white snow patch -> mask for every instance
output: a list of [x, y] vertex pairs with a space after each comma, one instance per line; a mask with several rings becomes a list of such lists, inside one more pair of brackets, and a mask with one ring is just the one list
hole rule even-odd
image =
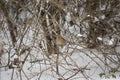
[[81, 34], [77, 34], [77, 37], [83, 37], [83, 35]]
[[18, 58], [18, 55], [14, 55], [14, 59]]
[[69, 22], [71, 21], [71, 13], [69, 12], [67, 12], [67, 15], [65, 17], [66, 21]]
[[103, 39], [101, 37], [97, 37], [98, 40], [102, 41]]
[[113, 45], [114, 41], [113, 37], [110, 41], [109, 39], [108, 45]]
[[100, 18], [101, 19], [105, 19], [105, 15], [101, 15]]

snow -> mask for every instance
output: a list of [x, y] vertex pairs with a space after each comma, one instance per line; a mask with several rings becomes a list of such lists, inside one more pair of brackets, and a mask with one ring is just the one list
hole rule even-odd
[[[68, 80], [86, 80], [84, 77], [83, 74], [85, 75], [86, 76], [90, 76], [90, 78], [88, 80], [119, 80], [120, 74], [120, 73], [116, 73], [114, 74], [118, 76], [115, 79], [111, 77], [110, 78], [104, 77], [100, 77], [99, 74], [103, 72], [103, 69], [106, 73], [105, 65], [98, 59], [94, 56], [97, 55], [100, 59], [104, 60], [104, 57], [98, 52], [94, 50], [93, 49], [94, 54], [90, 53], [93, 51], [91, 50], [87, 50], [83, 48], [81, 44], [79, 45], [81, 46], [75, 45], [67, 45], [60, 49], [61, 52], [58, 63], [59, 63], [59, 71], [60, 75], [57, 75], [56, 72], [56, 61], [57, 55], [51, 55], [50, 58], [52, 59], [48, 59], [41, 50], [37, 47], [39, 49], [32, 49], [29, 56], [26, 61], [21, 72], [22, 72], [22, 79], [25, 80], [58, 80], [58, 78], [68, 78], [72, 75], [76, 73], [78, 70], [79, 69], [86, 68], [83, 73], [82, 72], [78, 72], [80, 73]], [[66, 22], [65, 26], [66, 30], [68, 29], [70, 33], [77, 36], [78, 37], [84, 37], [84, 34], [80, 34], [80, 27], [76, 25], [70, 26], [68, 27], [69, 24], [68, 24], [71, 20], [71, 12], [67, 12], [66, 17], [65, 15]], [[0, 68], [0, 80], [10, 80], [12, 75], [13, 69], [8, 69], [8, 67], [5, 68]], [[35, 34], [30, 29], [27, 35], [26, 35], [24, 40], [23, 43], [29, 46], [33, 43], [32, 42], [33, 36], [30, 35]], [[15, 67], [14, 71], [13, 78], [12, 80], [20, 80], [20, 75], [19, 70], [20, 69]], [[98, 40], [102, 41], [102, 40], [106, 42], [107, 45], [113, 45], [114, 39], [105, 39], [101, 37], [97, 37]], [[21, 17], [22, 20], [26, 19], [24, 18], [29, 16], [30, 19], [30, 13], [24, 12], [20, 12], [22, 13], [18, 16]], [[6, 54], [1, 57], [3, 63], [2, 66], [6, 64], [8, 59], [8, 55]], [[26, 54], [24, 54], [19, 57], [22, 62], [26, 56]], [[102, 15], [98, 17], [101, 19], [105, 19], [105, 15]], [[11, 49], [11, 54], [12, 56], [15, 52], [14, 49]], [[17, 54], [16, 56], [15, 54], [14, 57], [11, 58], [11, 62], [12, 61], [14, 60], [12, 58], [18, 58]], [[120, 51], [120, 47], [116, 47], [116, 49], [119, 53]], [[48, 24], [49, 25], [48, 15], [46, 15], [47, 21], [46, 21]], [[99, 21], [100, 20], [96, 17], [94, 17], [95, 21]], [[104, 10], [105, 6], [104, 6], [100, 8], [102, 9], [100, 10]], [[4, 40], [3, 39], [0, 35], [0, 41]], [[80, 12], [81, 12], [84, 10], [82, 7]], [[92, 15], [87, 15], [87, 17], [90, 17]], [[46, 0], [47, 4], [49, 1], [50, 0]], [[95, 61], [99, 62], [96, 64]], [[8, 46], [4, 48], [7, 48], [8, 50]], [[5, 42], [8, 42], [6, 39]], [[18, 65], [21, 66], [22, 66], [22, 64]], [[98, 65], [99, 64], [100, 67], [98, 67]], [[76, 12], [76, 7], [75, 10]], [[35, 61], [37, 62], [32, 62]], [[40, 0], [36, 0], [38, 1]], [[1, 67], [1, 63], [0, 66]], [[112, 65], [114, 65], [113, 63]], [[87, 23], [86, 24], [87, 26]]]
[[[25, 63], [23, 67], [23, 70], [27, 76], [28, 76], [29, 80], [38, 80], [38, 77], [40, 77], [40, 79], [39, 80], [57, 80], [57, 78], [62, 78], [63, 75], [65, 77], [63, 78], [68, 78], [75, 73], [78, 68], [84, 68], [89, 62], [89, 66], [87, 66], [85, 71], [84, 74], [88, 75], [93, 79], [86, 79], [89, 80], [119, 80], [119, 77], [115, 78], [117, 79], [111, 78], [107, 78], [105, 79], [104, 77], [102, 78], [99, 77], [99, 75], [102, 71], [96, 64], [96, 63], [92, 61], [88, 56], [87, 58], [87, 55], [91, 55], [93, 57], [95, 56], [90, 53], [91, 52], [85, 52], [87, 53], [82, 52], [83, 48], [81, 47], [76, 46], [76, 47], [75, 46], [71, 46], [71, 48], [75, 48], [77, 47], [79, 50], [74, 52], [70, 57], [69, 52], [70, 52], [74, 51], [71, 49], [70, 48], [68, 53], [67, 51], [66, 53], [66, 50], [62, 50], [62, 54], [64, 57], [65, 58], [66, 55], [66, 61], [61, 57], [59, 59], [60, 63], [59, 61], [59, 68], [61, 76], [56, 75], [55, 71], [56, 71], [55, 65], [57, 64], [55, 64], [56, 58], [58, 56], [54, 55], [51, 55], [51, 60], [47, 59], [49, 58], [42, 57], [44, 56], [39, 53], [40, 52], [34, 52], [36, 51], [31, 52], [31, 55], [35, 55], [34, 56], [31, 60], [30, 56]], [[7, 69], [1, 68], [1, 80], [10, 80], [12, 73], [13, 70], [11, 69]], [[68, 79], [71, 80], [86, 80], [81, 73], [80, 71], [80, 73], [73, 77], [74, 78]], [[14, 71], [14, 79], [12, 80], [20, 80], [19, 77], [19, 68], [15, 68]], [[24, 80], [28, 80], [23, 73], [22, 71], [22, 79]], [[35, 63], [30, 63], [31, 61], [36, 60], [38, 60], [36, 59], [41, 60]], [[103, 58], [100, 54], [96, 53], [101, 59]], [[101, 67], [105, 68], [104, 67], [104, 65], [99, 61], [97, 62], [101, 63]], [[24, 60], [24, 56], [25, 56], [24, 54], [23, 58]], [[119, 75], [119, 74], [120, 73], [116, 74]], [[96, 58], [95, 60], [97, 60]], [[65, 62], [67, 61], [67, 63]]]
[[96, 22], [100, 20], [96, 17], [94, 17], [94, 21]]
[[83, 37], [83, 35], [81, 34], [77, 34], [77, 37]]
[[[117, 79], [111, 79], [113, 78], [107, 79], [103, 79], [105, 78], [101, 79], [99, 76], [99, 73], [103, 71], [99, 68], [97, 66], [94, 62], [91, 62], [91, 59], [86, 56], [86, 54], [90, 54], [90, 52], [88, 52], [85, 54], [79, 51], [75, 52], [71, 55], [73, 56], [67, 56], [66, 61], [67, 59], [67, 62], [71, 65], [67, 65], [65, 61], [64, 61], [62, 57], [60, 57], [60, 63], [59, 61], [60, 67], [59, 67], [60, 72], [62, 75], [65, 74], [64, 77], [67, 78], [71, 76], [69, 75], [74, 75], [72, 74], [76, 72], [71, 70], [78, 69], [77, 67], [82, 68], [88, 64], [89, 62], [89, 65], [85, 71], [85, 74], [90, 75], [91, 75], [91, 77], [92, 79], [87, 79], [90, 80], [94, 79], [92, 80], [120, 80], [116, 78]], [[39, 76], [41, 72], [44, 72], [40, 75], [42, 75], [40, 78], [40, 80], [55, 80], [61, 76], [56, 75], [54, 71], [55, 69], [55, 67], [53, 67], [49, 64], [55, 65], [54, 61], [55, 61], [56, 56], [52, 55], [52, 57], [51, 55], [52, 59], [51, 61], [47, 60], [46, 61], [44, 64], [44, 58], [40, 56], [43, 56], [37, 53], [35, 54], [34, 52], [34, 56], [37, 56], [35, 57], [39, 59], [43, 59], [43, 61], [41, 60], [41, 62], [31, 64], [29, 59], [28, 61], [27, 59], [27, 61], [23, 68], [24, 71], [29, 78], [30, 80], [34, 80], [38, 79], [38, 75]], [[11, 77], [12, 69], [7, 69], [6, 71], [2, 69], [2, 75], [1, 73], [2, 79], [3, 80], [9, 80]], [[82, 74], [78, 75], [75, 76], [71, 79], [69, 80], [84, 80], [86, 79], [82, 78]], [[14, 75], [14, 79], [12, 80], [16, 80], [16, 79], [18, 80], [19, 77], [16, 76], [19, 75], [19, 72], [17, 68], [13, 71], [15, 72]], [[23, 78], [22, 76], [23, 80], [27, 80], [24, 74], [22, 74]], [[63, 53], [63, 55], [69, 55], [69, 53]], [[100, 54], [101, 58], [103, 57]], [[103, 65], [101, 64], [101, 66], [105, 66]], [[7, 76], [7, 77], [4, 76], [8, 75]], [[79, 49], [81, 49], [80, 47]], [[76, 68], [75, 66], [76, 64]], [[79, 76], [81, 75], [81, 77]], [[72, 71], [69, 71], [70, 70]]]
[[77, 10], [78, 11], [76, 7], [74, 10], [77, 14]]
[[112, 40], [109, 40], [108, 45], [113, 45], [114, 39], [110, 39]]
[[46, 0], [47, 3], [49, 3], [49, 0]]
[[101, 15], [100, 18], [101, 19], [105, 19], [105, 15]]
[[102, 41], [103, 39], [101, 37], [97, 37], [98, 40]]
[[[111, 78], [104, 77], [100, 78], [99, 74], [103, 72], [103, 70], [89, 57], [87, 56], [91, 56], [94, 60], [98, 62], [103, 69], [105, 70], [105, 66], [99, 59], [95, 58], [94, 58], [96, 54], [97, 55], [102, 59], [104, 59], [104, 57], [100, 54], [94, 50], [94, 53], [95, 55], [91, 54], [91, 49], [90, 51], [86, 51], [82, 46], [75, 45], [71, 45], [67, 46], [67, 45], [60, 49], [61, 52], [59, 60], [59, 71], [61, 75], [56, 75], [56, 61], [57, 55], [51, 55], [50, 58], [52, 59], [49, 59], [43, 55], [42, 51], [39, 50], [41, 49], [35, 50], [37, 49], [32, 49], [32, 50], [29, 57], [27, 59], [24, 65], [23, 64], [22, 79], [25, 80], [57, 80], [59, 78], [68, 78], [75, 73], [76, 73], [77, 70], [80, 69], [84, 68], [86, 65], [86, 69], [84, 71], [84, 75], [92, 77], [88, 79], [87, 80], [119, 80], [119, 73], [114, 73], [118, 76], [117, 77], [116, 79], [109, 77]], [[7, 69], [9, 68], [3, 69], [5, 68], [0, 68], [1, 72], [1, 80], [10, 80], [10, 79], [12, 75], [13, 69]], [[70, 79], [68, 80], [86, 80], [80, 71], [79, 74], [78, 74]], [[82, 34], [77, 34], [76, 31], [80, 28], [77, 26], [71, 26], [73, 27], [69, 27], [71, 33], [73, 33], [79, 37], [80, 36], [82, 36]], [[17, 68], [15, 67], [14, 71], [14, 75], [13, 80], [20, 80], [19, 72], [19, 68]], [[108, 40], [110, 39], [106, 39], [106, 40], [108, 43], [108, 44], [112, 45], [114, 39]], [[7, 63], [7, 54], [2, 56], [2, 62], [4, 59]], [[23, 61], [26, 55], [25, 53], [24, 55], [23, 55], [19, 57], [21, 61]], [[30, 34], [25, 38], [31, 37], [29, 36], [33, 34], [32, 31], [32, 30], [30, 30]], [[29, 45], [31, 44], [30, 42], [32, 38], [28, 41], [24, 43], [28, 43], [29, 41]], [[14, 50], [11, 50], [11, 55], [14, 54]], [[38, 60], [38, 62], [32, 63], [30, 62], [37, 60]], [[97, 37], [97, 39], [102, 40], [104, 40], [100, 37]], [[18, 56], [16, 55], [12, 58], [17, 58]], [[23, 72], [24, 70], [25, 74]], [[40, 78], [40, 79], [37, 78], [41, 77]], [[108, 42], [110, 42], [111, 40], [111, 43]], [[118, 47], [117, 49], [119, 49]], [[75, 52], [74, 50], [75, 48]], [[26, 77], [25, 75], [26, 73]], [[21, 67], [21, 64], [20, 65]]]
[[69, 22], [71, 21], [71, 13], [69, 12], [68, 11], [65, 17], [66, 21]]
[[91, 17], [91, 15], [87, 15], [87, 17]]
[[18, 55], [14, 55], [14, 59], [19, 57], [18, 56]]

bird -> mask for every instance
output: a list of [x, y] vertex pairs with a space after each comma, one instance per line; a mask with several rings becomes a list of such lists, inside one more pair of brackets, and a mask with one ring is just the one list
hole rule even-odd
[[59, 46], [64, 46], [66, 44], [66, 40], [60, 35], [56, 35], [56, 44]]
[[57, 33], [53, 30], [51, 31], [55, 33], [55, 37], [56, 37], [55, 41], [58, 46], [64, 46], [67, 42], [61, 35]]

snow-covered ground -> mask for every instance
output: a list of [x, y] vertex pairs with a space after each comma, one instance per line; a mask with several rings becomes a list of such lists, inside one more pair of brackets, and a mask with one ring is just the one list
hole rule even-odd
[[[63, 55], [59, 57], [59, 62], [58, 60], [59, 66], [59, 75], [56, 75], [56, 59], [57, 55], [51, 55], [50, 58], [52, 59], [49, 59], [43, 55], [39, 52], [32, 51], [31, 54], [30, 52], [31, 57], [29, 56], [26, 61], [21, 72], [22, 80], [62, 80], [57, 78], [63, 78], [70, 80], [119, 80], [120, 74], [120, 73], [116, 73], [114, 74], [118, 77], [114, 78], [111, 78], [113, 77], [109, 74], [106, 74], [106, 76], [105, 75], [101, 77], [100, 76], [99, 74], [104, 72], [102, 71], [107, 69], [106, 68], [104, 64], [96, 58], [95, 60], [95, 55], [94, 55], [89, 52], [82, 52], [82, 48], [80, 51], [80, 49], [72, 53], [72, 55], [70, 55], [70, 52], [72, 52], [72, 49], [69, 49], [69, 50], [67, 53], [66, 50], [62, 50], [61, 54]], [[20, 80], [20, 75], [19, 68], [11, 69], [6, 68], [1, 68], [1, 72], [0, 76], [1, 80]], [[103, 56], [101, 54], [95, 53], [97, 55], [103, 60], [104, 60]], [[99, 65], [99, 67], [91, 58], [90, 60], [89, 54]], [[3, 55], [2, 57], [2, 61], [3, 60], [7, 59], [6, 55]], [[24, 55], [19, 58], [22, 60], [24, 59], [26, 55]], [[13, 79], [11, 79], [11, 77], [13, 74]], [[73, 74], [74, 76], [70, 78]], [[84, 78], [85, 76], [86, 78], [86, 79]], [[109, 78], [106, 77], [108, 77], [109, 75]], [[35, 61], [37, 62], [34, 62]], [[84, 68], [86, 69], [83, 69]], [[74, 75], [75, 74], [77, 75]]]
[[[32, 48], [31, 52], [26, 52], [26, 54], [23, 54], [19, 57], [20, 61], [24, 61], [24, 60], [28, 53], [29, 55], [24, 64], [25, 65], [19, 64], [19, 66], [22, 67], [21, 73], [20, 70], [19, 72], [20, 68], [9, 69], [8, 67], [4, 68], [5, 67], [0, 68], [0, 80], [119, 80], [120, 78], [120, 74], [119, 72], [113, 73], [109, 73], [108, 67], [101, 61], [103, 61], [105, 60], [104, 56], [100, 53], [93, 49], [91, 51], [91, 49], [89, 50], [85, 49], [79, 45], [67, 45], [63, 47], [60, 47], [60, 55], [57, 63], [57, 56], [56, 54], [51, 55], [50, 58], [50, 59], [45, 56], [43, 51], [39, 48], [38, 47], [34, 48]], [[8, 54], [4, 54], [1, 58], [2, 62], [2, 66], [1, 64], [0, 67], [6, 65], [8, 60]], [[29, 37], [29, 40], [24, 40], [27, 46], [33, 44], [28, 42], [31, 40], [32, 42], [32, 38], [29, 36], [33, 34], [32, 33], [31, 31], [28, 32], [32, 34], [28, 34], [25, 39], [28, 39]], [[81, 35], [77, 35], [77, 33], [76, 32], [78, 31], [73, 31], [74, 28], [70, 26], [69, 31], [74, 35], [76, 35], [79, 37], [83, 36]], [[15, 53], [14, 49], [11, 49], [11, 56]], [[4, 48], [9, 49], [9, 46], [7, 46], [8, 44], [5, 45]], [[11, 61], [15, 61], [14, 60], [16, 57], [11, 57]], [[57, 70], [56, 70], [58, 67], [59, 70], [59, 74], [56, 74]], [[0, 39], [2, 43], [2, 41], [4, 38], [2, 35]], [[109, 62], [111, 66], [114, 66], [114, 64], [110, 62]], [[7, 43], [8, 41], [6, 40], [5, 42]], [[16, 67], [16, 65], [12, 65], [15, 67]], [[119, 51], [119, 48], [116, 49]], [[76, 26], [76, 30], [78, 30], [77, 28]], [[112, 43], [113, 42], [109, 43], [112, 44]], [[58, 65], [57, 67], [57, 65], [58, 62]], [[117, 78], [112, 78], [115, 77]], [[99, 39], [101, 39], [100, 37]], [[78, 32], [79, 34], [79, 31]], [[114, 55], [113, 56], [114, 58]]]

